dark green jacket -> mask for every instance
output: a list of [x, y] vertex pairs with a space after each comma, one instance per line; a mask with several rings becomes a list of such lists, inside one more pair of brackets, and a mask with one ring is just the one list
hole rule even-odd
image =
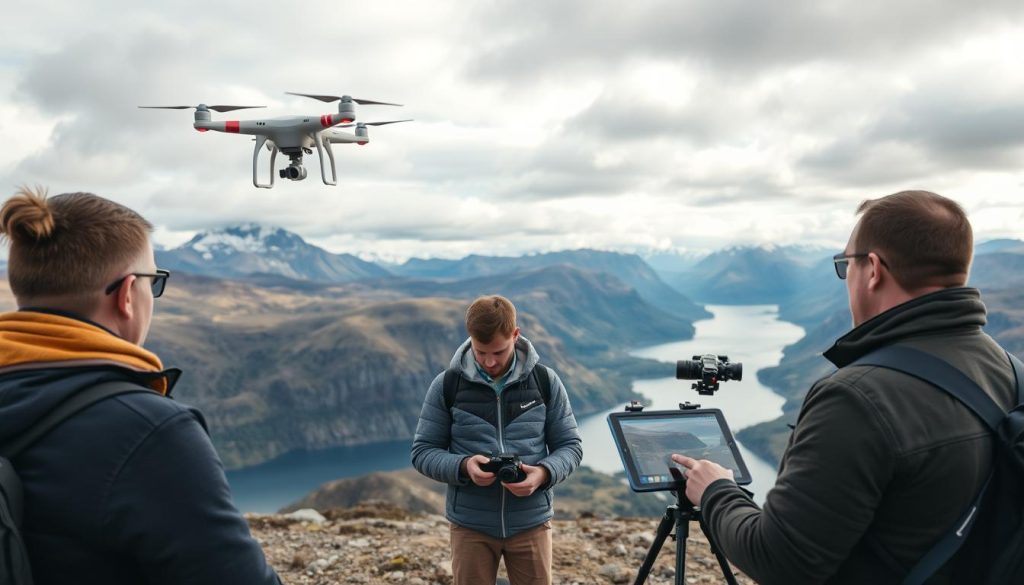
[[[1006, 409], [1015, 400], [1012, 371], [1004, 351], [982, 330], [987, 314], [977, 289], [954, 288], [919, 297], [871, 319], [843, 336], [823, 355], [840, 369], [817, 383], [809, 390], [780, 466], [778, 479], [761, 510], [731, 482], [722, 479], [709, 486], [701, 503], [704, 516], [728, 559], [760, 584], [878, 584], [899, 582], [867, 544], [866, 536], [880, 544], [908, 570], [952, 526], [974, 498], [990, 472], [993, 446], [989, 432], [967, 408], [935, 387], [900, 372], [871, 366], [845, 366], [876, 348], [899, 343], [933, 353], [959, 368]], [[950, 576], [941, 573], [932, 583], [952, 583]]]

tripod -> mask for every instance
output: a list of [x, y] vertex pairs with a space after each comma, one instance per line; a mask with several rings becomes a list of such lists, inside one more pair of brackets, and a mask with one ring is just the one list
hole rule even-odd
[[668, 506], [656, 531], [656, 535], [635, 580], [633, 585], [641, 585], [645, 582], [664, 543], [674, 526], [676, 530], [676, 544], [675, 585], [685, 584], [685, 567], [686, 543], [689, 533], [689, 522], [696, 519], [700, 524], [717, 559], [726, 582], [730, 585], [738, 584], [725, 557], [716, 545], [699, 512], [685, 497], [685, 483], [680, 483], [678, 489], [673, 492], [676, 496], [676, 503]]

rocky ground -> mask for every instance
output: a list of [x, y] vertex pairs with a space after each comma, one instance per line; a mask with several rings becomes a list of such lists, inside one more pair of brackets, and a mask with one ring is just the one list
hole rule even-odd
[[[448, 536], [448, 523], [441, 515], [411, 514], [389, 505], [370, 503], [349, 508], [328, 510], [323, 516], [310, 511], [301, 511], [291, 515], [247, 515], [253, 534], [262, 544], [269, 560], [287, 585], [369, 584], [446, 585], [452, 583]], [[554, 525], [554, 583], [565, 585], [632, 583], [653, 538], [659, 519], [602, 519], [585, 516], [574, 520], [555, 520]], [[686, 582], [691, 583], [725, 583], [720, 568], [697, 524], [692, 522], [686, 557]], [[674, 583], [675, 545], [670, 538], [665, 544], [647, 582], [653, 585]], [[737, 574], [738, 583], [754, 583], [742, 575]]]

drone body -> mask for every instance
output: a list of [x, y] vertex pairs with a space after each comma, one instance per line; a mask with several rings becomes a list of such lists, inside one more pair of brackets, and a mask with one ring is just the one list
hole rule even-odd
[[[259, 188], [270, 188], [274, 186], [276, 157], [278, 152], [284, 153], [290, 160], [288, 167], [279, 171], [280, 177], [296, 181], [306, 179], [307, 173], [302, 163], [303, 154], [311, 154], [315, 147], [319, 156], [322, 181], [328, 185], [337, 185], [337, 173], [331, 143], [352, 143], [364, 145], [369, 142], [367, 126], [377, 126], [411, 120], [399, 120], [382, 122], [356, 123], [355, 104], [400, 106], [400, 104], [355, 99], [348, 96], [333, 96], [309, 94], [291, 94], [309, 97], [327, 102], [339, 101], [338, 113], [315, 116], [287, 116], [270, 119], [212, 121], [211, 111], [226, 112], [240, 109], [259, 108], [264, 106], [232, 106], [200, 104], [196, 106], [138, 106], [142, 108], [165, 109], [195, 109], [194, 128], [202, 133], [211, 130], [218, 132], [253, 135], [256, 142], [253, 155], [253, 184]], [[265, 145], [270, 151], [269, 183], [260, 183], [258, 179], [258, 160], [260, 151]], [[341, 132], [335, 128], [356, 126], [354, 133]], [[327, 173], [327, 160], [330, 164], [330, 180]]]

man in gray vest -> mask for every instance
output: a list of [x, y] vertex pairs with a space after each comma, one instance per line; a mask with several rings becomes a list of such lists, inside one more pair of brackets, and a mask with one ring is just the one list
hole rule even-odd
[[[549, 585], [552, 580], [552, 545], [550, 520], [553, 514], [551, 487], [565, 480], [582, 461], [581, 441], [564, 386], [553, 369], [538, 364], [539, 356], [531, 343], [519, 333], [514, 305], [504, 297], [494, 295], [477, 298], [466, 312], [466, 326], [470, 336], [454, 354], [449, 369], [435, 378], [427, 391], [411, 451], [413, 466], [426, 476], [448, 484], [446, 514], [450, 521], [454, 585], [477, 585], [495, 582], [499, 560], [503, 557], [512, 585]], [[521, 462], [517, 472], [515, 462], [491, 463], [491, 457], [500, 454], [516, 455]]]

